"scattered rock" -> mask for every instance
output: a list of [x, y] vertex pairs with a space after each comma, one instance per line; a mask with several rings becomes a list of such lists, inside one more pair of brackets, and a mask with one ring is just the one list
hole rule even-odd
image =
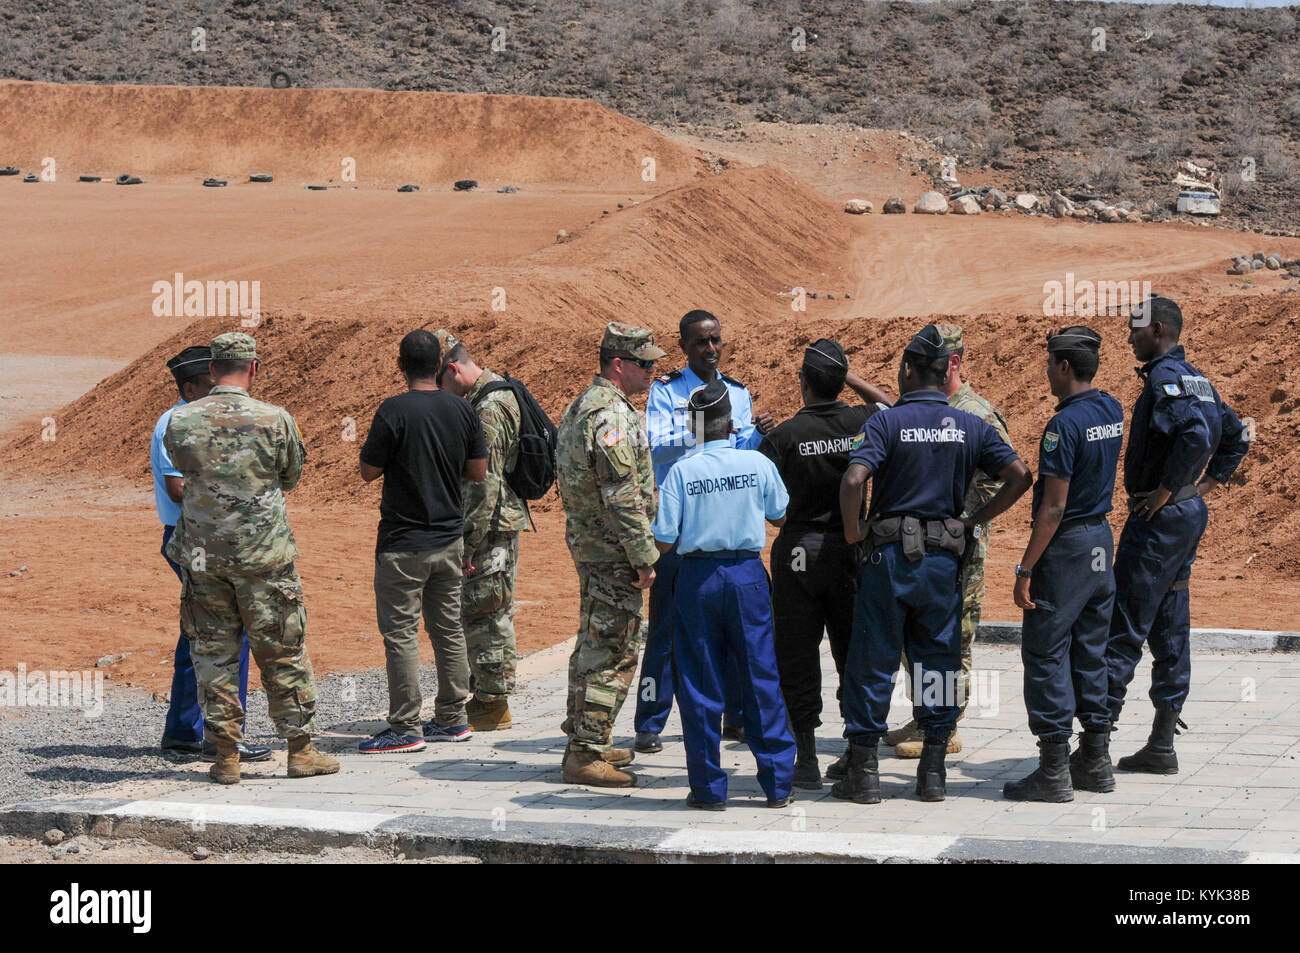
[[982, 210], [980, 204], [973, 195], [967, 194], [954, 199], [949, 205], [949, 209], [953, 214], [970, 215], [975, 215], [980, 214]]
[[1260, 270], [1265, 268], [1265, 263], [1261, 260], [1256, 258], [1251, 260], [1251, 270]]
[[864, 199], [850, 199], [845, 202], [844, 211], [850, 214], [863, 214], [872, 213], [874, 209], [873, 203]]
[[946, 198], [940, 193], [936, 191], [927, 191], [920, 196], [913, 207], [913, 212], [919, 214], [936, 214], [941, 215], [948, 213], [948, 203]]
[[1274, 254], [1265, 259], [1265, 265], [1270, 270], [1279, 270], [1282, 266], [1282, 259], [1276, 254]]
[[565, 241], [569, 237], [567, 231], [564, 229], [557, 230], [556, 239], [557, 242], [561, 242]]
[[1033, 194], [1021, 192], [1015, 198], [1014, 203], [1016, 207], [1024, 211], [1033, 211], [1039, 207], [1039, 199]]
[[1256, 251], [1252, 254], [1251, 258], [1255, 260], [1264, 261], [1268, 256], [1262, 251]]
[[1124, 216], [1119, 209], [1113, 207], [1109, 207], [1102, 210], [1099, 216], [1103, 222], [1112, 223], [1117, 223], [1124, 220]]
[[198, 846], [193, 851], [191, 855], [192, 859], [196, 861], [202, 861], [212, 857], [211, 852], [206, 848], [202, 846]]
[[62, 831], [56, 828], [53, 828], [46, 831], [43, 839], [46, 844], [52, 846], [57, 845], [64, 841], [66, 836]]
[[100, 657], [95, 663], [95, 668], [105, 668], [110, 666], [125, 658], [130, 653], [118, 653], [116, 654], [107, 654]]
[[1000, 190], [996, 189], [990, 189], [983, 195], [983, 203], [985, 208], [990, 209], [998, 209], [1006, 207], [1008, 203], [1008, 199], [1006, 194]]
[[894, 195], [886, 201], [882, 208], [882, 214], [905, 214], [906, 208], [900, 197]]
[[76, 854], [80, 852], [80, 846], [74, 843], [68, 843], [57, 848], [53, 853], [57, 856], [61, 856], [71, 854]]
[[160, 691], [152, 692], [152, 700], [159, 703], [168, 704], [170, 703], [170, 697], [169, 693]]
[[[505, 185], [497, 190], [498, 193], [503, 194], [514, 194], [518, 191], [516, 187], [512, 185]], [[624, 206], [620, 203], [618, 207], [621, 208]]]

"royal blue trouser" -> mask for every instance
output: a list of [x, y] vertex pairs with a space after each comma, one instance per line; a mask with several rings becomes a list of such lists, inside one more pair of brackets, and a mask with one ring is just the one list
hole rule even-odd
[[1024, 696], [1031, 732], [1046, 742], [1068, 742], [1076, 715], [1086, 731], [1109, 732], [1110, 716], [1107, 700], [1108, 679], [1105, 656], [1115, 595], [1114, 538], [1105, 516], [1071, 522], [1059, 529], [1034, 567], [1029, 593], [1037, 608], [1023, 611], [1022, 656], [1024, 671]]
[[1143, 642], [1148, 642], [1153, 659], [1150, 699], [1157, 710], [1181, 711], [1189, 692], [1191, 676], [1189, 591], [1187, 587], [1197, 548], [1208, 521], [1208, 507], [1200, 496], [1161, 508], [1151, 520], [1131, 515], [1123, 527], [1115, 559], [1116, 595], [1106, 655], [1109, 685], [1109, 703], [1112, 722], [1117, 722], [1124, 703], [1126, 690], [1141, 659]]
[[795, 753], [775, 657], [769, 578], [757, 554], [722, 553], [685, 556], [681, 561], [673, 603], [675, 623], [673, 650], [678, 678], [677, 690], [684, 737], [689, 785], [696, 798], [707, 803], [727, 800], [727, 776], [721, 766], [719, 746], [723, 713], [725, 673], [730, 665], [740, 673], [739, 691], [746, 741], [756, 760], [758, 781], [769, 799], [780, 800], [791, 792]]
[[[197, 682], [190, 654], [189, 640], [182, 634], [178, 641], [174, 657], [174, 667], [170, 703], [165, 723], [164, 738], [177, 741], [201, 741], [203, 737], [203, 716], [198, 697]], [[249, 670], [249, 644], [244, 633], [240, 656], [240, 698], [242, 707], [247, 710], [247, 686]], [[181, 579], [181, 569], [165, 552], [175, 527], [167, 525], [164, 529], [162, 554], [176, 575]]]
[[930, 548], [915, 563], [904, 557], [900, 542], [878, 547], [861, 565], [851, 640], [843, 682], [844, 734], [854, 744], [875, 745], [887, 731], [887, 721], [894, 681], [905, 646], [912, 666], [914, 718], [928, 739], [946, 740], [957, 723], [961, 670], [960, 631], [961, 592], [959, 586], [957, 556], [947, 551]]
[[[673, 704], [675, 682], [673, 669], [674, 587], [682, 560], [675, 545], [670, 550], [661, 554], [654, 567], [656, 576], [650, 590], [648, 632], [638, 686], [634, 725], [637, 732], [662, 733]], [[733, 666], [727, 670], [725, 677], [726, 706], [724, 719], [727, 724], [741, 724], [740, 686], [741, 672]]]

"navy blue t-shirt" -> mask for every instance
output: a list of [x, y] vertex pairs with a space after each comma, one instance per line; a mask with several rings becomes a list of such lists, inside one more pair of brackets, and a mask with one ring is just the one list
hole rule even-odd
[[[1111, 510], [1117, 466], [1123, 441], [1124, 423], [1122, 406], [1111, 395], [1094, 388], [1065, 397], [1056, 405], [1056, 414], [1047, 425], [1040, 443], [1039, 458], [1039, 474], [1069, 481], [1069, 486], [1063, 521], [1104, 515]], [[1045, 490], [1041, 478], [1033, 487], [1032, 514], [1036, 518]]]
[[906, 514], [925, 519], [959, 518], [965, 495], [977, 468], [993, 476], [1019, 457], [996, 430], [979, 417], [951, 407], [944, 395], [935, 389], [908, 392], [891, 408], [874, 414], [854, 440], [849, 462], [865, 465], [871, 472], [872, 491], [869, 518]]

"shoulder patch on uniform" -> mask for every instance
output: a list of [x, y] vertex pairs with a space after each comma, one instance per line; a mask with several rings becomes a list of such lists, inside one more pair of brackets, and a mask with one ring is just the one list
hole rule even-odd
[[865, 441], [865, 431], [859, 431], [852, 439], [849, 450], [854, 451], [860, 448]]
[[625, 439], [626, 435], [624, 431], [620, 428], [616, 428], [606, 432], [601, 438], [603, 443], [608, 447], [612, 447]]
[[1174, 383], [1164, 383], [1163, 388], [1164, 392], [1169, 396], [1174, 397], [1181, 396], [1182, 392], [1178, 384]]
[[660, 376], [656, 379], [660, 382], [666, 384], [671, 382], [681, 377], [683, 372], [679, 369]]
[[1043, 439], [1043, 446], [1044, 452], [1049, 453], [1053, 452], [1059, 444], [1059, 434], [1049, 431], [1045, 431]]

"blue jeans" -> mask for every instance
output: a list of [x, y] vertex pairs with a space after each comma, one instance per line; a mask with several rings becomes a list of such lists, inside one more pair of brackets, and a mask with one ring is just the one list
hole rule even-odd
[[928, 738], [946, 740], [954, 728], [960, 710], [956, 698], [961, 673], [960, 624], [961, 597], [957, 557], [950, 552], [928, 548], [920, 560], [911, 563], [903, 554], [900, 542], [879, 547], [861, 565], [852, 633], [843, 682], [845, 737], [854, 743], [874, 746], [887, 731], [887, 720], [894, 682], [904, 647], [912, 667], [919, 667], [919, 676], [908, 674], [922, 690], [913, 694], [915, 720]]
[[1128, 686], [1141, 659], [1143, 642], [1148, 642], [1153, 659], [1150, 699], [1156, 709], [1181, 711], [1189, 692], [1191, 679], [1189, 578], [1199, 542], [1209, 520], [1205, 500], [1198, 496], [1161, 508], [1152, 520], [1130, 516], [1121, 533], [1115, 561], [1116, 595], [1106, 654], [1109, 684], [1109, 702], [1112, 721], [1118, 721]]
[[[170, 703], [165, 723], [164, 738], [176, 741], [196, 742], [203, 740], [203, 716], [198, 696], [198, 689], [188, 639], [181, 635], [178, 641], [174, 657], [174, 668]], [[247, 710], [247, 686], [249, 671], [249, 645], [244, 632], [240, 653], [240, 698], [242, 707]], [[175, 526], [164, 525], [162, 555], [179, 579], [182, 569], [166, 554], [166, 548], [174, 532]]]
[[775, 654], [769, 580], [758, 556], [691, 556], [681, 559], [673, 605], [676, 624], [673, 652], [679, 678], [677, 688], [686, 752], [688, 780], [697, 799], [707, 802], [726, 801], [728, 779], [720, 764], [720, 744], [726, 676], [732, 670], [741, 674], [739, 689], [746, 741], [756, 759], [759, 784], [769, 799], [778, 800], [788, 796], [792, 787], [795, 747], [781, 690]]
[[1045, 742], [1068, 742], [1076, 715], [1086, 731], [1107, 732], [1111, 726], [1107, 698], [1108, 680], [1105, 656], [1111, 617], [1115, 599], [1114, 538], [1105, 516], [1071, 524], [1057, 532], [1033, 569], [1029, 595], [1038, 608], [1023, 612], [1022, 657], [1024, 668], [1024, 694], [1030, 730]]

